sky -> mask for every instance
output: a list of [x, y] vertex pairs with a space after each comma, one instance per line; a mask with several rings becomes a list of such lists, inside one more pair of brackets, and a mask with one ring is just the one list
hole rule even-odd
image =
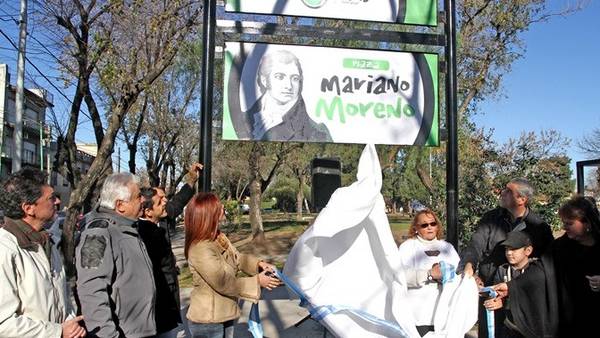
[[[75, 90], [74, 86], [65, 86], [60, 72], [56, 70], [56, 60], [47, 53], [42, 45], [47, 41], [46, 37], [49, 35], [41, 25], [30, 18], [28, 22], [28, 36], [26, 48], [27, 57], [58, 89], [52, 87], [44, 77], [29, 63], [25, 62], [25, 88], [44, 88], [53, 96], [54, 110], [59, 117], [59, 121], [66, 130], [68, 112], [70, 111], [71, 101]], [[19, 19], [20, 2], [16, 0], [0, 0], [0, 30], [10, 38], [14, 43], [18, 45], [18, 27], [14, 21]], [[4, 36], [0, 33], [0, 62], [8, 65], [12, 85], [16, 85], [17, 59], [17, 53]], [[86, 105], [82, 103], [82, 110], [85, 114], [80, 114], [76, 138], [76, 143], [96, 143], [92, 124], [88, 117]], [[118, 163], [118, 151], [121, 150], [121, 156], [120, 167], [122, 171], [128, 171], [127, 161], [126, 146], [118, 142], [112, 157], [114, 163]], [[36, 10], [36, 2], [28, 1], [28, 13]], [[46, 115], [49, 122], [50, 114], [47, 110]], [[53, 132], [54, 140], [57, 134]], [[62, 97], [63, 93], [68, 99]]]
[[[502, 98], [483, 102], [480, 108], [481, 113], [475, 117], [475, 122], [481, 127], [494, 129], [494, 139], [501, 144], [512, 138], [518, 138], [522, 132], [554, 129], [572, 141], [566, 153], [571, 157], [573, 173], [576, 161], [589, 159], [575, 146], [582, 135], [588, 134], [595, 128], [600, 128], [600, 105], [595, 101], [600, 95], [600, 68], [598, 58], [600, 54], [600, 0], [584, 0], [588, 5], [582, 10], [565, 17], [553, 17], [549, 22], [537, 23], [522, 35], [527, 47], [523, 57], [513, 64], [512, 71], [504, 77]], [[53, 59], [41, 53], [41, 48], [37, 42], [28, 39], [29, 57], [44, 73], [57, 83], [65, 95], [72, 98], [72, 88], [63, 88], [57, 77], [61, 75], [52, 70]], [[16, 42], [18, 33], [15, 25], [11, 20], [18, 17], [18, 0], [0, 0], [0, 29]], [[29, 75], [25, 85], [29, 87], [36, 87], [32, 79], [40, 86], [47, 88], [53, 93], [57, 111], [68, 111], [70, 104], [27, 63], [26, 68]], [[4, 37], [0, 35], [0, 63], [8, 63], [14, 85], [16, 78], [16, 54]], [[82, 116], [77, 142], [94, 142], [93, 131], [88, 119]], [[575, 4], [576, 0], [548, 0], [548, 8], [556, 12], [570, 5]], [[33, 21], [28, 28], [39, 39], [43, 39], [44, 31]], [[124, 159], [121, 163], [122, 170], [127, 168]]]
[[[513, 65], [512, 72], [505, 76], [503, 84], [505, 97], [498, 100], [484, 102], [481, 107], [483, 114], [476, 116], [475, 121], [479, 126], [494, 129], [494, 139], [501, 144], [512, 138], [518, 138], [522, 132], [554, 129], [572, 141], [566, 153], [572, 160], [573, 175], [575, 175], [575, 162], [589, 159], [577, 149], [577, 142], [583, 135], [588, 134], [595, 128], [600, 128], [600, 63], [598, 59], [600, 55], [600, 0], [591, 0], [583, 10], [565, 17], [554, 17], [548, 22], [535, 24], [530, 30], [523, 35], [527, 48], [525, 55]], [[548, 8], [558, 11], [574, 1], [550, 0]]]

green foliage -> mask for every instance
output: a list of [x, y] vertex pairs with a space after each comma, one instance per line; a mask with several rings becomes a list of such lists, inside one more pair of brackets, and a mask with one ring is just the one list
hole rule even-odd
[[550, 224], [558, 227], [558, 221], [556, 213], [560, 205], [571, 193], [573, 189], [573, 183], [571, 179], [570, 160], [565, 154], [568, 141], [555, 131], [547, 131], [523, 133], [518, 139], [511, 139], [499, 148], [491, 139], [491, 133], [486, 133], [481, 130], [471, 130], [460, 135], [460, 161], [459, 223], [462, 227], [460, 236], [462, 243], [468, 242], [477, 222], [483, 213], [497, 205], [498, 193], [511, 178], [523, 177], [529, 180], [535, 190], [535, 195], [530, 204], [532, 209], [539, 214]]
[[391, 201], [395, 202], [400, 205], [407, 206], [408, 202], [415, 199], [427, 204], [429, 203], [429, 193], [418, 177], [417, 173], [414, 169], [416, 165], [417, 158], [421, 155], [416, 147], [402, 148], [398, 153], [396, 165], [384, 171], [384, 176], [382, 192]]
[[292, 178], [282, 177], [269, 188], [265, 193], [265, 197], [271, 198], [275, 198], [276, 202], [273, 207], [281, 211], [288, 212], [294, 212], [296, 209], [296, 202], [297, 182]]
[[240, 206], [237, 200], [222, 200], [223, 204], [226, 214], [227, 221], [230, 222], [237, 223], [241, 214]]
[[532, 208], [538, 212], [555, 230], [560, 228], [561, 224], [557, 214], [557, 211], [562, 203], [568, 198], [574, 187], [574, 183], [571, 179], [570, 160], [567, 156], [556, 156], [540, 160], [536, 167], [539, 169], [528, 177], [537, 189], [537, 197], [534, 201]]
[[458, 213], [459, 237], [461, 246], [467, 243], [475, 229], [477, 222], [484, 212], [493, 208], [496, 204], [497, 198], [494, 185], [493, 175], [490, 171], [491, 165], [497, 158], [491, 133], [485, 133], [481, 130], [469, 130], [468, 132], [463, 130], [459, 135], [459, 208]]

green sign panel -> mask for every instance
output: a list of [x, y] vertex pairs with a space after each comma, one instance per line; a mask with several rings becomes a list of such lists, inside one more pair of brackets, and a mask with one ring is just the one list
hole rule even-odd
[[235, 42], [226, 42], [225, 59], [223, 121], [223, 139], [232, 140], [361, 143], [438, 146], [439, 142], [438, 119], [438, 55], [434, 54], [290, 45]]
[[327, 18], [357, 20], [383, 22], [435, 26], [437, 25], [437, 0], [431, 0], [282, 0], [226, 0], [226, 11], [236, 12], [298, 16]]

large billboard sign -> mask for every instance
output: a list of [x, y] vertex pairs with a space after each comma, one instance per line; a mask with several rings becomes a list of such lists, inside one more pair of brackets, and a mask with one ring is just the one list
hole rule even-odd
[[226, 0], [226, 11], [262, 14], [270, 14], [342, 19], [371, 21], [437, 26], [437, 0]]
[[289, 45], [236, 42], [227, 42], [225, 51], [223, 125], [223, 139], [229, 140], [280, 141], [389, 144], [438, 146], [438, 54]]

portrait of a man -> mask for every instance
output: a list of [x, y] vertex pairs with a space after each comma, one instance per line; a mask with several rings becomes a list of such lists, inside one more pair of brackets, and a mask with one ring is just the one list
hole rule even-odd
[[303, 82], [302, 67], [297, 57], [289, 51], [279, 50], [274, 52], [268, 53], [263, 56], [258, 67], [257, 82], [261, 95], [251, 107], [244, 114], [246, 130], [244, 134], [248, 135], [251, 140], [280, 141], [302, 141], [325, 142], [332, 141], [328, 128], [323, 124], [318, 124], [311, 119], [307, 113], [305, 103], [301, 95]]

